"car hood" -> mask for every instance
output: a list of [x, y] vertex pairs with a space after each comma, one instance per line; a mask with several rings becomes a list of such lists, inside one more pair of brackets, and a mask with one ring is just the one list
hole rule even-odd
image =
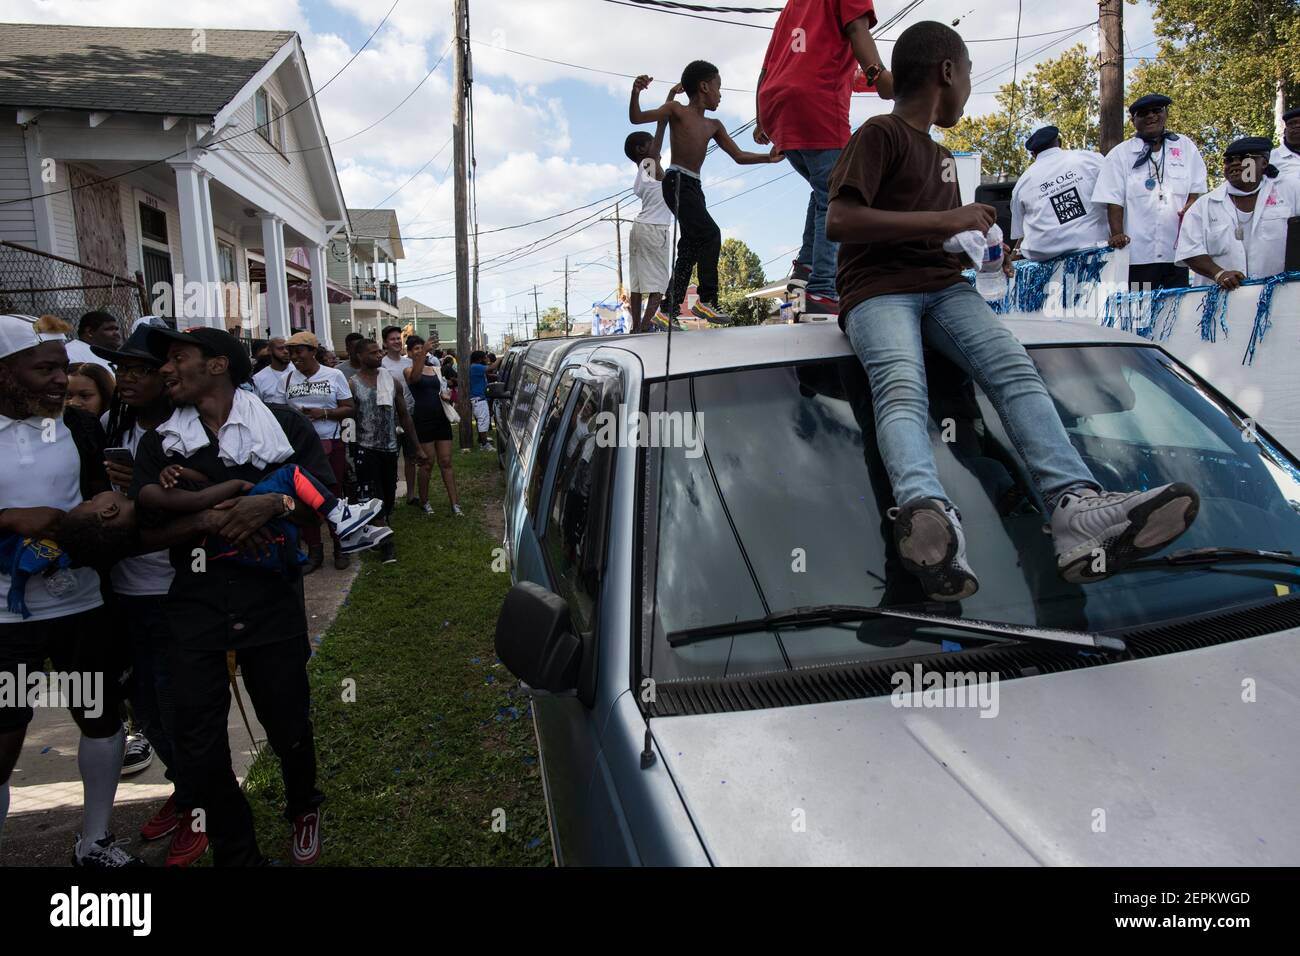
[[1300, 784], [1295, 731], [1300, 723], [1300, 628], [1192, 651], [998, 683], [996, 716], [982, 717], [977, 707], [898, 707], [887, 697], [742, 712], [651, 719], [654, 738], [712, 861], [718, 864], [917, 865], [1295, 865], [1300, 862], [1300, 819], [1294, 803]]

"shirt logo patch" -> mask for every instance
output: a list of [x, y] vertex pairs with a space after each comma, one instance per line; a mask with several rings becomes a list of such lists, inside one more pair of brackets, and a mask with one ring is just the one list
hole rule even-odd
[[1051, 204], [1059, 223], [1063, 225], [1086, 215], [1086, 210], [1076, 187], [1071, 188], [1059, 194], [1050, 197]]
[[1182, 154], [1180, 147], [1170, 147], [1170, 155], [1176, 158], [1181, 158]]
[[1270, 193], [1266, 201], [1265, 206], [1274, 206], [1278, 205], [1277, 197], [1275, 193]]

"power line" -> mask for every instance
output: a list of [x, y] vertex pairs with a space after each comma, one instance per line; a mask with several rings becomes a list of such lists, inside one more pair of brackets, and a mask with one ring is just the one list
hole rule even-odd
[[[398, 193], [426, 168], [452, 142], [454, 136], [449, 138], [437, 152], [432, 156], [403, 183], [371, 208], [383, 208], [385, 203]], [[354, 238], [386, 239], [391, 237], [385, 236], [377, 236], [359, 235]]]
[[645, 5], [709, 13], [771, 14], [783, 12], [783, 7], [754, 8], [750, 7], [722, 7], [676, 2], [672, 0], [631, 0], [631, 2]]
[[[112, 181], [165, 162], [175, 157], [187, 154], [192, 147], [187, 146], [166, 156], [127, 169], [119, 173], [60, 189], [9, 200], [0, 200], [0, 206], [45, 198]], [[308, 96], [279, 115], [281, 119], [307, 103], [311, 102], [353, 63], [384, 25], [400, 0], [394, 0], [393, 5], [363, 44], [333, 76]], [[252, 134], [263, 127], [259, 126], [207, 144], [195, 145], [197, 149], [210, 150], [240, 137]]]
[[629, 0], [604, 0], [608, 2], [644, 11], [668, 14], [708, 21], [771, 31], [772, 27], [766, 25], [706, 16], [701, 14], [659, 7], [653, 7]]

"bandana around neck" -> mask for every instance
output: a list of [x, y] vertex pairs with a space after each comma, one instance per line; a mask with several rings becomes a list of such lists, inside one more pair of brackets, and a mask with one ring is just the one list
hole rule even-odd
[[1165, 141], [1173, 142], [1179, 140], [1179, 135], [1167, 131], [1158, 136], [1149, 138], [1145, 137], [1138, 137], [1143, 140], [1145, 147], [1133, 165], [1134, 169], [1140, 168], [1151, 158], [1154, 146]]

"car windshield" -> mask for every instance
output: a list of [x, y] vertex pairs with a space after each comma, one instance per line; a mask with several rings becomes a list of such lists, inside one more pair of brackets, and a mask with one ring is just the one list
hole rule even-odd
[[[869, 390], [860, 363], [851, 357], [809, 364], [712, 373], [670, 380], [664, 447], [647, 453], [642, 524], [642, 668], [658, 680], [723, 677], [842, 662], [877, 660], [932, 653], [970, 639], [949, 631], [922, 633], [905, 622], [880, 620], [724, 636], [672, 647], [665, 635], [683, 629], [760, 618], [768, 612], [809, 605], [917, 606], [925, 599], [889, 544], [891, 493], [875, 444]], [[1146, 489], [1172, 481], [1187, 481], [1201, 493], [1200, 515], [1192, 528], [1166, 550], [1211, 546], [1300, 551], [1300, 466], [1191, 375], [1156, 348], [1136, 346], [1030, 348], [1074, 445], [1106, 490]], [[959, 605], [961, 617], [1088, 631], [1119, 629], [1277, 598], [1300, 588], [1300, 572], [1292, 566], [1262, 563], [1133, 570], [1081, 587], [1059, 579], [1042, 506], [988, 398], [952, 364], [927, 357], [932, 443], [942, 483], [962, 514], [970, 562], [981, 583], [979, 592]], [[647, 390], [650, 411], [665, 410], [662, 381]]]

